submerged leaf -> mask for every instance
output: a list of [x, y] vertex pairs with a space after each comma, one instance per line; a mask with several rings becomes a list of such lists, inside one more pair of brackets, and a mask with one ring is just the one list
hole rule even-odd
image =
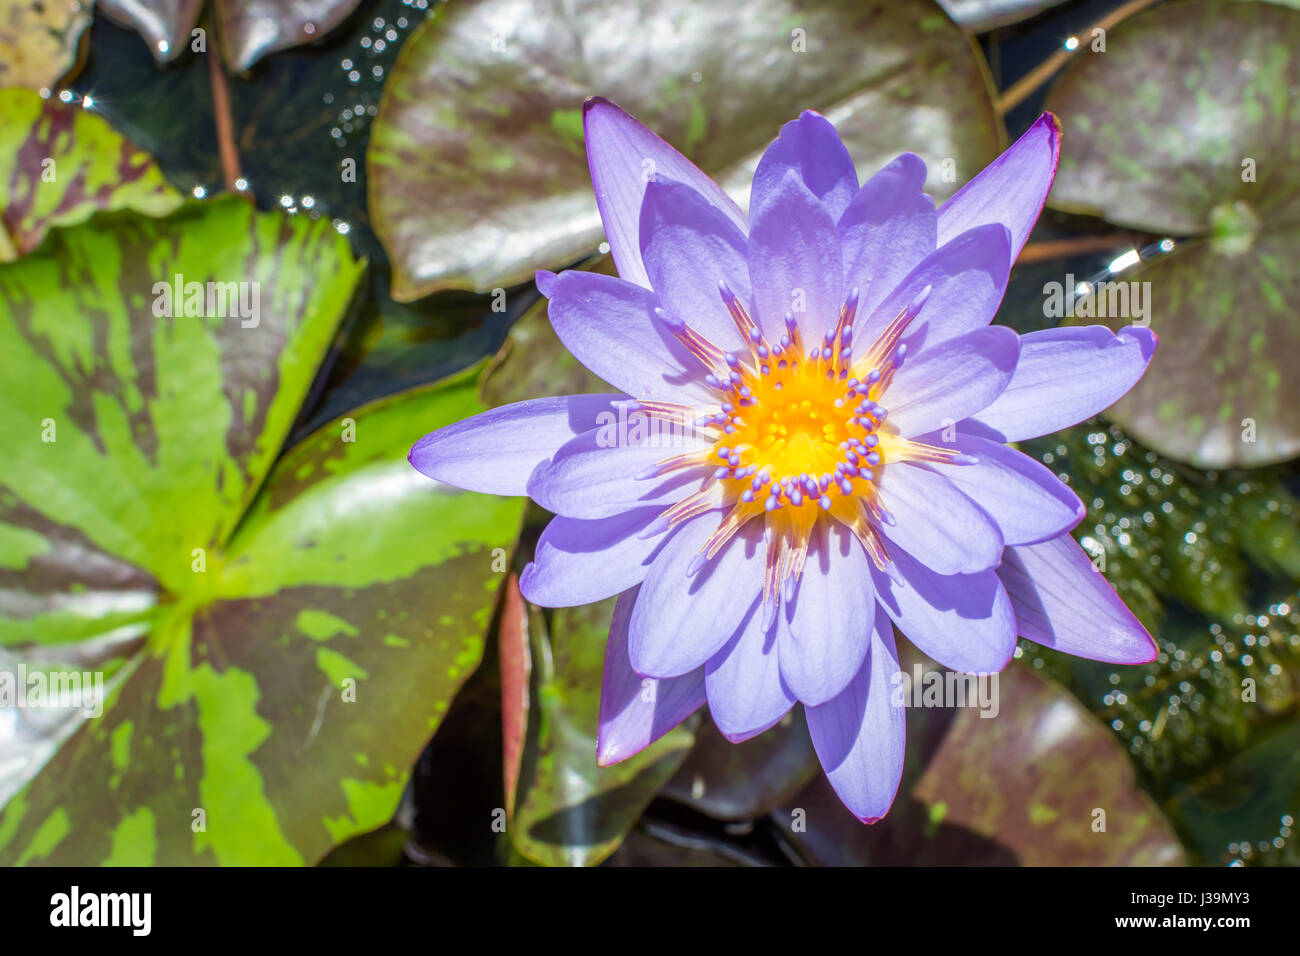
[[640, 753], [611, 767], [597, 767], [597, 724], [605, 648], [614, 601], [599, 604], [551, 611], [549, 624], [540, 610], [528, 605], [526, 624], [532, 667], [532, 688], [503, 686], [503, 693], [530, 694], [528, 739], [521, 761], [516, 794], [506, 799], [513, 807], [507, 830], [514, 848], [529, 860], [547, 865], [594, 866], [613, 853], [645, 808], [685, 759], [694, 737], [687, 725], [679, 726]]

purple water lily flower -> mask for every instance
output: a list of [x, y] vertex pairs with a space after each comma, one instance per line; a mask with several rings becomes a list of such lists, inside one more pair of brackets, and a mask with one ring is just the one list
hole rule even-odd
[[812, 111], [785, 125], [756, 167], [748, 215], [688, 160], [614, 104], [596, 97], [585, 105], [586, 145], [598, 206], [620, 278], [575, 271], [537, 274], [556, 333], [582, 364], [623, 393], [544, 398], [497, 408], [424, 437], [410, 452], [412, 465], [437, 480], [482, 493], [528, 496], [555, 514], [519, 582], [526, 599], [543, 606], [573, 606], [620, 595], [608, 640], [597, 757], [606, 766], [642, 750], [706, 702], [719, 730], [737, 743], [765, 731], [801, 702], [819, 760], [845, 805], [865, 823], [882, 818], [896, 795], [904, 756], [904, 710], [890, 702], [899, 669], [892, 625], [930, 657], [954, 671], [996, 673], [1013, 657], [1017, 635], [1077, 656], [1115, 663], [1149, 662], [1157, 652], [1149, 635], [1068, 533], [1086, 514], [1082, 502], [1049, 469], [1006, 445], [1076, 424], [1112, 404], [1142, 376], [1157, 342], [1149, 329], [1062, 328], [1021, 335], [990, 322], [1055, 175], [1061, 137], [1054, 117], [1045, 114], [1007, 151], [937, 209], [923, 190], [927, 170], [917, 155], [903, 154], [860, 186], [849, 154], [829, 121]]

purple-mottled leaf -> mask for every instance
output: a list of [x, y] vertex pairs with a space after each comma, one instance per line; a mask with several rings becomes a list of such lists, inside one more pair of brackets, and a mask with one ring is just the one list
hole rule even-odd
[[197, 22], [203, 0], [98, 0], [98, 8], [115, 22], [134, 29], [143, 37], [155, 59], [161, 63], [171, 62], [190, 45], [192, 30]]
[[[810, 862], [831, 865], [1170, 865], [1184, 862], [1182, 848], [1153, 801], [1135, 785], [1133, 766], [1106, 729], [1065, 690], [1015, 662], [1000, 674], [996, 717], [980, 717], [980, 708], [908, 708], [908, 755], [902, 786], [888, 817], [871, 827], [860, 824], [840, 803], [824, 779], [819, 777], [772, 816]], [[908, 675], [918, 655], [902, 665]]]
[[1105, 322], [1115, 328], [1132, 321], [1148, 322], [1161, 341], [1144, 379], [1107, 413], [1134, 436], [1160, 452], [1206, 468], [1273, 463], [1300, 454], [1300, 333], [1295, 322], [1295, 304], [1300, 298], [1300, 116], [1293, 91], [1300, 86], [1300, 11], [1271, 3], [1192, 0], [1148, 10], [1108, 31], [1104, 54], [1082, 48], [1049, 95], [1047, 107], [1057, 113], [1064, 127], [1063, 152], [1051, 200], [1056, 206], [1098, 213], [1118, 224], [1182, 239], [1172, 254], [1115, 278], [1122, 283], [1137, 281], [1146, 315], [1131, 300], [1134, 288], [1107, 289], [1092, 298], [1094, 316], [1074, 320], [1083, 323]]
[[12, 259], [37, 247], [51, 226], [79, 223], [98, 210], [130, 209], [150, 215], [166, 215], [183, 201], [148, 155], [121, 137], [106, 121], [92, 111], [23, 89], [0, 90], [0, 199], [0, 261]]
[[976, 49], [935, 3], [840, 0], [805, 7], [790, 0], [766, 0], [750, 5], [547, 0], [524, 16], [507, 0], [466, 0], [441, 6], [409, 40], [386, 87], [367, 156], [373, 222], [394, 264], [393, 297], [406, 301], [447, 286], [483, 290], [527, 280], [537, 268], [558, 268], [594, 250], [603, 235], [584, 158], [583, 100], [597, 94], [619, 103], [744, 202], [757, 159], [784, 123], [808, 108], [820, 109], [836, 123], [861, 174], [873, 172], [904, 150], [916, 151], [930, 163], [929, 187], [942, 199], [980, 170], [998, 151], [1001, 133], [991, 106], [986, 68]]

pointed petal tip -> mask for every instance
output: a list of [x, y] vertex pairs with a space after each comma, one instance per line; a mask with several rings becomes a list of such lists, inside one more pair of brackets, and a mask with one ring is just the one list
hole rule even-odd
[[1148, 635], [1148, 639], [1150, 642], [1150, 647], [1148, 656], [1136, 662], [1138, 664], [1147, 664], [1155, 662], [1159, 656], [1159, 650], [1153, 639]]
[[1159, 343], [1157, 334], [1149, 326], [1129, 325], [1120, 329], [1116, 336], [1122, 339], [1137, 340], [1144, 360], [1149, 362]]
[[604, 768], [616, 765], [634, 756], [654, 741], [649, 740], [639, 746], [628, 747], [626, 740], [621, 740], [610, 734], [610, 725], [602, 721], [598, 728], [597, 741], [597, 767]]
[[837, 791], [837, 796], [848, 811], [861, 823], [868, 826], [873, 825], [885, 819], [888, 815], [898, 795], [898, 786], [891, 796], [888, 804], [882, 809], [877, 806], [862, 811], [849, 805]]
[[521, 594], [529, 603], [538, 604], [531, 593], [533, 584], [536, 578], [537, 566], [535, 561], [530, 561], [525, 567], [519, 575], [518, 584]]
[[631, 755], [625, 755], [619, 756], [614, 748], [609, 747], [608, 742], [603, 740], [598, 740], [597, 749], [597, 759], [596, 761], [598, 768], [606, 768], [615, 765]]

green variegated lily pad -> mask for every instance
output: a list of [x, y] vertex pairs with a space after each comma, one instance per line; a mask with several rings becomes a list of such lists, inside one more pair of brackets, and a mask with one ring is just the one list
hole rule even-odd
[[544, 3], [525, 14], [507, 0], [470, 0], [442, 5], [405, 45], [384, 94], [367, 155], [372, 221], [394, 264], [393, 297], [405, 301], [447, 287], [488, 290], [530, 279], [535, 269], [561, 267], [594, 250], [602, 235], [583, 152], [582, 106], [588, 95], [602, 94], [618, 103], [682, 151], [744, 204], [756, 160], [784, 123], [808, 107], [822, 110], [836, 123], [862, 173], [871, 173], [903, 150], [914, 150], [931, 164], [931, 191], [946, 197], [995, 156], [1001, 143], [985, 65], [979, 52], [933, 0], [911, 3], [840, 0], [814, 5], [772, 0], [743, 5], [587, 0]]
[[151, 158], [119, 135], [105, 120], [91, 111], [22, 89], [0, 90], [0, 186], [0, 261], [15, 258], [37, 247], [51, 226], [79, 223], [98, 210], [132, 209], [150, 215], [165, 215], [181, 204], [182, 196], [168, 184]]
[[[1099, 213], [1117, 224], [1180, 238], [1174, 253], [1118, 278], [1149, 284], [1149, 322], [1161, 342], [1146, 376], [1108, 414], [1139, 439], [1163, 453], [1206, 468], [1273, 463], [1300, 454], [1300, 334], [1295, 318], [1300, 301], [1300, 48], [1300, 12], [1274, 3], [1191, 0], [1159, 6], [1120, 24], [1108, 34], [1106, 53], [1080, 53], [1049, 95], [1047, 107], [1057, 113], [1064, 126], [1063, 153], [1051, 200], [1060, 207]], [[1102, 319], [1116, 328], [1137, 316], [1111, 315]]]
[[82, 34], [90, 23], [95, 0], [0, 0], [0, 88], [15, 87], [48, 91], [77, 68]]
[[547, 865], [594, 866], [612, 854], [647, 806], [688, 755], [695, 735], [688, 724], [681, 725], [635, 756], [605, 769], [597, 766], [597, 726], [605, 647], [614, 605], [613, 599], [594, 605], [543, 612], [522, 602], [526, 621], [513, 632], [525, 634], [529, 643], [529, 683], [505, 682], [508, 672], [517, 676], [524, 671], [503, 669], [503, 694], [526, 704], [505, 709], [526, 713], [529, 725], [517, 775], [506, 774], [515, 791], [506, 801], [510, 809], [507, 832], [516, 851], [530, 861]]
[[[7, 385], [0, 407], [0, 641], [8, 661], [65, 669], [83, 660], [107, 675], [104, 715], [86, 714], [0, 817], [0, 859], [7, 863], [311, 863], [344, 839], [390, 819], [415, 756], [478, 661], [500, 577], [491, 550], [511, 545], [520, 516], [519, 501], [462, 495], [410, 470], [405, 453], [420, 434], [480, 410], [470, 376], [364, 407], [335, 420], [275, 461], [364, 269], [327, 222], [257, 212], [234, 197], [154, 220], [120, 213], [54, 232], [39, 251], [0, 267], [0, 370]], [[192, 300], [188, 283], [234, 283], [231, 299]], [[76, 652], [92, 646], [107, 665]]]

